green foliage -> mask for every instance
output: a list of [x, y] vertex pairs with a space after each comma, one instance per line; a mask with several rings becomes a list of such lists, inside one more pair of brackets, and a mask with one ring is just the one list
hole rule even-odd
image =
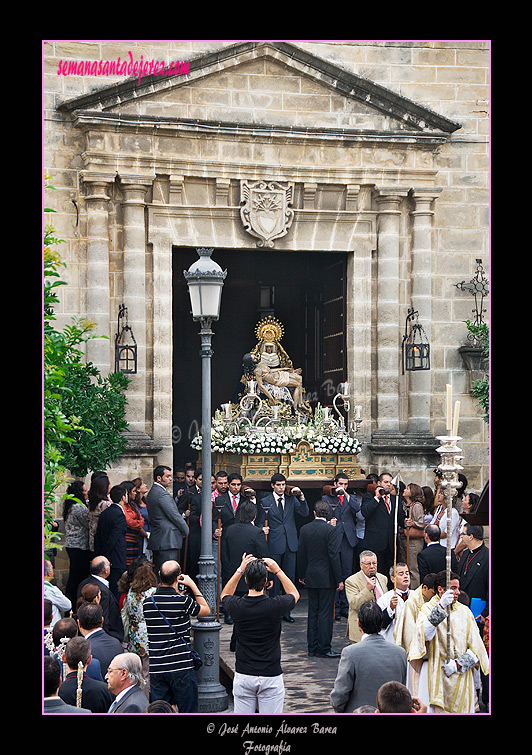
[[[43, 368], [44, 379], [43, 408], [44, 448], [44, 549], [57, 546], [58, 534], [52, 532], [54, 505], [58, 490], [72, 475], [82, 477], [90, 470], [104, 469], [118, 459], [126, 444], [122, 433], [127, 427], [125, 416], [126, 399], [122, 392], [130, 382], [123, 374], [112, 374], [104, 378], [93, 364], [85, 362], [81, 345], [96, 336], [93, 332], [96, 324], [84, 318], [75, 318], [61, 330], [55, 327], [55, 307], [59, 302], [58, 289], [66, 284], [60, 277], [60, 269], [65, 267], [58, 252], [53, 247], [64, 242], [56, 237], [54, 227], [48, 223], [44, 229], [44, 258], [43, 262], [44, 280]], [[46, 207], [44, 212], [55, 212]], [[45, 183], [45, 188], [55, 188]]]
[[489, 375], [487, 369], [489, 362], [489, 327], [485, 322], [478, 325], [474, 324], [467, 319], [466, 324], [468, 329], [482, 349], [486, 367], [486, 372], [481, 379], [473, 381], [471, 387], [471, 394], [477, 401], [477, 405], [484, 411], [484, 421], [489, 424]]
[[65, 386], [67, 390], [63, 399], [63, 408], [68, 416], [76, 418], [80, 426], [72, 428], [70, 440], [62, 449], [64, 462], [74, 476], [84, 477], [89, 470], [104, 469], [114, 462], [118, 460], [126, 445], [126, 441], [122, 433], [127, 429], [128, 425], [124, 418], [126, 401], [123, 391], [129, 383], [129, 379], [122, 373], [111, 373], [106, 378], [102, 377], [92, 363], [83, 364], [75, 363], [67, 372]]

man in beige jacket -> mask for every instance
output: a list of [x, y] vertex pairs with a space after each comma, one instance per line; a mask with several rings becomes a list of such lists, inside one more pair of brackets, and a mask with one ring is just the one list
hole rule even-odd
[[346, 579], [345, 584], [345, 593], [349, 605], [348, 624], [348, 637], [353, 642], [359, 642], [362, 635], [358, 622], [358, 611], [361, 605], [366, 602], [376, 602], [379, 597], [388, 591], [387, 577], [377, 572], [377, 556], [371, 551], [365, 550], [360, 553], [360, 561], [361, 571], [357, 572]]

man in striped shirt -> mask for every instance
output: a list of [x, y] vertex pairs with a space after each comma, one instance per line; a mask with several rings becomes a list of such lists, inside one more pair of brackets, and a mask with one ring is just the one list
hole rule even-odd
[[179, 712], [188, 713], [198, 712], [198, 688], [190, 649], [190, 616], [209, 616], [210, 609], [205, 599], [192, 579], [187, 575], [182, 574], [180, 565], [174, 560], [164, 562], [160, 568], [160, 583], [154, 594], [143, 601], [143, 611], [148, 633], [149, 651], [150, 697], [151, 701], [162, 699], [175, 706]]

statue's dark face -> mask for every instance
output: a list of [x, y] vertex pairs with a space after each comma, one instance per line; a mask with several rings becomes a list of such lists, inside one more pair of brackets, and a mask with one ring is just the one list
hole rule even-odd
[[259, 360], [259, 356], [249, 353], [244, 355], [242, 364], [244, 369], [248, 371], [252, 372], [256, 364]]

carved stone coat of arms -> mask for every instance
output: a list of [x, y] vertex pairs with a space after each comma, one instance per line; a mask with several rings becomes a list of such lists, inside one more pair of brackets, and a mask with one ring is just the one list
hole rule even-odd
[[245, 230], [258, 239], [257, 246], [273, 247], [275, 239], [285, 236], [294, 219], [294, 211], [291, 207], [293, 199], [293, 184], [261, 180], [253, 181], [241, 180], [241, 205], [240, 214]]

